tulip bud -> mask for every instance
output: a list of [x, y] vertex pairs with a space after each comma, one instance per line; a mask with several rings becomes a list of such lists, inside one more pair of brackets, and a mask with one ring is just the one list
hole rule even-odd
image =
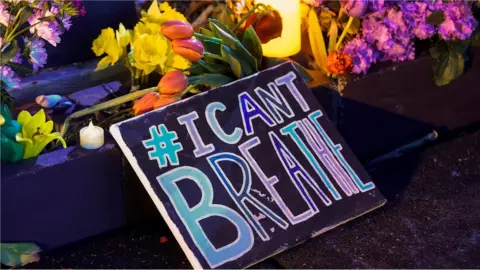
[[176, 96], [171, 96], [161, 95], [159, 99], [155, 102], [154, 107], [154, 109], [157, 109], [180, 100], [180, 97]]
[[326, 67], [327, 71], [333, 74], [338, 75], [343, 75], [349, 72], [350, 72], [353, 67], [353, 63], [350, 57], [347, 55], [337, 51], [332, 51], [328, 56], [326, 63]]
[[158, 87], [160, 94], [165, 95], [174, 95], [178, 94], [186, 89], [188, 85], [188, 79], [186, 75], [182, 72], [181, 71], [173, 70], [174, 71], [170, 71], [164, 75], [161, 79], [158, 84]]
[[190, 61], [196, 61], [200, 60], [203, 56], [204, 50], [203, 44], [198, 40], [194, 39], [177, 39], [173, 41], [172, 42], [172, 47], [175, 52], [176, 53]]
[[159, 93], [152, 92], [150, 93], [149, 93], [144, 96], [134, 104], [133, 108], [135, 116], [137, 116], [152, 110], [154, 109], [154, 104], [160, 97]]
[[264, 14], [254, 13], [248, 17], [243, 27], [245, 31], [249, 26], [253, 26], [254, 29], [260, 40], [262, 44], [266, 44], [271, 40], [280, 37], [282, 33], [283, 29], [283, 22], [282, 18], [280, 14], [277, 10], [271, 10], [268, 14]]
[[193, 36], [194, 32], [192, 26], [187, 22], [182, 21], [178, 20], [171, 20], [162, 24], [162, 26], [161, 30], [164, 36], [171, 40], [182, 39], [189, 39]]
[[361, 18], [366, 13], [368, 6], [368, 0], [340, 0], [341, 5], [348, 16], [356, 18]]

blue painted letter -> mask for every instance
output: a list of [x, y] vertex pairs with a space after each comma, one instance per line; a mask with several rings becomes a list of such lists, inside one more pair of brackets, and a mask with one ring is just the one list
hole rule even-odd
[[[193, 241], [205, 258], [209, 265], [213, 268], [240, 257], [250, 250], [253, 246], [254, 240], [253, 233], [247, 222], [235, 211], [223, 205], [213, 204], [213, 188], [207, 176], [201, 171], [195, 168], [184, 166], [169, 171], [156, 178], [158, 182], [168, 197], [176, 211], [189, 233]], [[235, 241], [223, 247], [217, 249], [211, 242], [201, 226], [199, 222], [213, 216], [222, 217], [231, 222], [236, 228], [238, 236]], [[188, 179], [195, 182], [202, 193], [201, 200], [196, 206], [190, 207], [176, 182], [184, 179]]]

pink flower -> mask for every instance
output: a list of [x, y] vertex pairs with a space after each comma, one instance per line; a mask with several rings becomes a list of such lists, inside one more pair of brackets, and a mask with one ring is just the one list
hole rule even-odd
[[4, 26], [8, 26], [13, 18], [9, 13], [6, 6], [5, 5], [1, 0], [0, 2], [0, 24], [3, 24]]
[[43, 22], [39, 23], [39, 19], [41, 18], [41, 11], [36, 11], [28, 20], [29, 24], [34, 26], [30, 28], [30, 33], [35, 34], [49, 42], [52, 46], [56, 47], [57, 43], [60, 43], [60, 37], [61, 32], [56, 22]]

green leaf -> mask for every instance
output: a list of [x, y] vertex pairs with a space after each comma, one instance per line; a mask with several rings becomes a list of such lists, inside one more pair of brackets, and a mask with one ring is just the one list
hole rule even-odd
[[9, 108], [6, 104], [0, 104], [0, 113], [4, 118], [6, 122], [12, 121], [13, 119], [11, 112]]
[[338, 26], [336, 22], [334, 21], [332, 21], [329, 31], [328, 36], [329, 34], [329, 42], [328, 51], [329, 53], [334, 51], [338, 36]]
[[262, 61], [263, 54], [262, 45], [260, 40], [253, 27], [249, 26], [245, 32], [243, 38], [243, 43], [245, 47], [257, 61], [258, 62]]
[[200, 33], [205, 36], [210, 37], [214, 37], [214, 36], [213, 32], [209, 30], [204, 28], [200, 28]]
[[461, 52], [461, 49], [452, 47], [452, 45], [447, 43], [444, 41], [439, 41], [435, 46], [430, 49], [430, 52], [434, 61], [433, 62], [434, 82], [439, 86], [443, 86], [448, 84], [463, 74], [465, 61], [464, 56]]
[[204, 40], [203, 44], [205, 48], [206, 51], [213, 54], [220, 55], [221, 53], [221, 45], [223, 44], [210, 40]]
[[18, 48], [17, 41], [15, 40], [13, 40], [4, 50], [0, 55], [0, 65], [6, 64], [7, 63], [16, 55]]
[[243, 76], [242, 67], [240, 60], [233, 56], [231, 51], [230, 48], [224, 45], [222, 45], [221, 52], [222, 56], [227, 59], [230, 65], [231, 69], [233, 73], [237, 78], [241, 78]]
[[19, 17], [18, 22], [19, 20], [19, 25], [23, 25], [24, 23], [28, 21], [28, 20], [31, 16], [33, 14], [33, 10], [30, 6], [26, 5], [28, 6], [23, 7], [23, 9]]
[[30, 263], [39, 261], [39, 257], [38, 254], [41, 250], [38, 246], [32, 243], [20, 243], [12, 244], [0, 243], [1, 263], [11, 267], [20, 267]]
[[432, 25], [439, 25], [443, 23], [445, 19], [445, 16], [443, 11], [441, 10], [437, 10], [435, 11], [434, 11], [427, 17], [426, 22]]
[[230, 70], [228, 66], [226, 65], [217, 64], [213, 63], [207, 63], [207, 62], [203, 60], [200, 60], [196, 62], [204, 68], [205, 69], [209, 71], [205, 73], [225, 73], [229, 71]]
[[198, 63], [198, 60], [197, 63], [194, 64], [189, 68], [184, 71], [186, 71], [196, 75], [207, 73], [209, 72], [208, 69], [204, 68], [201, 64]]
[[64, 25], [63, 22], [59, 17], [55, 16], [55, 19], [59, 26], [60, 26], [62, 33], [66, 31], [64, 30], [66, 30]]
[[209, 19], [209, 21], [210, 27], [215, 36], [222, 39], [225, 44], [230, 45], [235, 45], [235, 41], [239, 41], [238, 40], [236, 36], [229, 28], [219, 21], [214, 19]]
[[202, 75], [192, 76], [187, 79], [189, 79], [189, 83], [190, 85], [201, 84], [208, 85], [212, 87], [218, 87], [231, 82], [235, 80], [234, 78], [226, 76], [222, 74], [204, 74]]
[[308, 31], [311, 48], [315, 59], [316, 64], [323, 70], [325, 70], [325, 66], [327, 58], [327, 52], [323, 35], [321, 28], [319, 24], [318, 18], [314, 9], [309, 11], [308, 26]]

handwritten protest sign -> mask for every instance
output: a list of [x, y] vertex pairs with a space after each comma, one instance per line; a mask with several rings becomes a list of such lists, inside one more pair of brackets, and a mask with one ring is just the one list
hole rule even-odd
[[327, 119], [310, 90], [292, 65], [287, 63], [132, 119], [111, 126], [111, 132], [134, 169], [194, 268], [244, 268], [385, 204], [384, 199], [331, 123]]

